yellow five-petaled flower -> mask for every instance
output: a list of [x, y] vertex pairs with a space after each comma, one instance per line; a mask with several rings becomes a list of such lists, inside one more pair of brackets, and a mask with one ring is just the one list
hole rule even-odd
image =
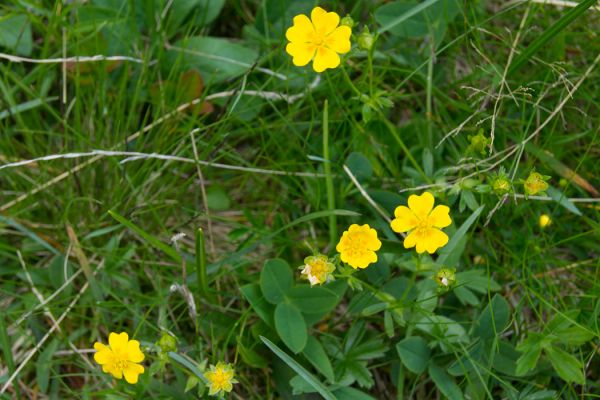
[[234, 378], [234, 371], [232, 365], [221, 362], [218, 362], [216, 366], [211, 365], [209, 371], [205, 372], [204, 375], [209, 384], [209, 395], [215, 395], [221, 392], [229, 392], [233, 389], [233, 384], [238, 382]]
[[356, 224], [352, 224], [347, 231], [345, 231], [335, 249], [340, 253], [341, 260], [354, 268], [366, 268], [369, 264], [377, 262], [378, 258], [375, 252], [381, 248], [381, 243], [377, 236], [377, 232], [367, 224], [360, 226]]
[[449, 215], [449, 208], [443, 205], [439, 205], [434, 208], [434, 198], [432, 194], [428, 192], [424, 192], [421, 196], [415, 195], [409, 196], [408, 203], [408, 207], [404, 206], [397, 207], [394, 214], [396, 218], [391, 223], [391, 228], [396, 232], [409, 232], [404, 241], [404, 247], [409, 248], [416, 247], [416, 251], [420, 254], [426, 251], [431, 254], [448, 243], [448, 236], [441, 229], [450, 225], [452, 221]]
[[289, 41], [286, 47], [286, 52], [292, 56], [294, 65], [299, 66], [305, 66], [313, 59], [313, 69], [319, 73], [329, 68], [336, 68], [340, 63], [339, 54], [347, 53], [351, 47], [350, 38], [352, 29], [348, 26], [339, 26], [340, 18], [336, 12], [328, 12], [318, 6], [312, 10], [310, 20], [304, 13], [293, 17], [293, 26], [287, 29], [286, 37]]
[[140, 343], [136, 340], [129, 340], [127, 333], [123, 332], [119, 334], [111, 332], [109, 336], [109, 346], [97, 342], [93, 345], [96, 352], [93, 359], [102, 366], [103, 372], [112, 374], [115, 378], [120, 379], [124, 377], [127, 382], [131, 384], [137, 383], [139, 374], [144, 373], [144, 367], [140, 364], [144, 359], [144, 355], [140, 348]]

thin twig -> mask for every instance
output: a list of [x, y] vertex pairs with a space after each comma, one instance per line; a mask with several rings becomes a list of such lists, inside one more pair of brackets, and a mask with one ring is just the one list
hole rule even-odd
[[142, 159], [157, 159], [203, 165], [205, 166], [223, 169], [240, 171], [270, 175], [287, 176], [312, 177], [324, 178], [325, 174], [305, 172], [291, 172], [239, 166], [199, 160], [183, 157], [154, 153], [130, 152], [124, 151], [93, 150], [88, 152], [78, 152], [62, 154], [55, 154], [27, 160], [1, 165], [0, 170], [9, 168], [13, 168], [43, 161], [78, 158], [93, 157], [91, 160], [104, 157], [128, 157], [120, 163], [135, 161]]
[[354, 184], [361, 194], [370, 205], [389, 223], [391, 223], [391, 220], [386, 211], [373, 200], [361, 185], [348, 167], [344, 164], [343, 168], [346, 173]]
[[77, 63], [105, 61], [128, 61], [138, 63], [143, 63], [144, 60], [126, 56], [106, 56], [102, 55], [86, 56], [80, 56], [56, 58], [40, 59], [35, 59], [2, 53], [0, 53], [0, 59], [5, 59], [12, 62], [25, 63], [48, 64]]

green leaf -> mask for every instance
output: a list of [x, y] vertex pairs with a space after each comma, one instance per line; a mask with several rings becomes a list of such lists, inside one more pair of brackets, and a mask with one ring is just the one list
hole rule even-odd
[[307, 327], [303, 316], [299, 309], [290, 303], [279, 303], [276, 308], [274, 316], [275, 322], [275, 327], [278, 334], [285, 344], [296, 354], [300, 352], [305, 348], [307, 341]]
[[311, 287], [308, 285], [297, 285], [289, 290], [286, 294], [287, 299], [304, 313], [313, 314], [330, 312], [334, 309], [340, 300], [336, 293], [324, 287], [314, 286], [316, 287]]
[[454, 289], [454, 293], [462, 304], [468, 305], [472, 305], [474, 306], [479, 304], [479, 299], [475, 296], [473, 292], [468, 289], [464, 286], [459, 286]]
[[319, 340], [312, 336], [309, 336], [306, 346], [303, 351], [303, 353], [307, 360], [321, 373], [331, 382], [334, 382], [335, 378], [333, 368], [329, 359], [322, 345]]
[[267, 324], [271, 327], [274, 327], [274, 321], [273, 317], [274, 309], [273, 305], [266, 301], [263, 295], [258, 282], [253, 284], [248, 284], [240, 288], [241, 291], [259, 317]]
[[49, 381], [49, 376], [51, 369], [51, 364], [52, 358], [57, 349], [60, 342], [56, 339], [54, 339], [48, 344], [44, 350], [40, 355], [36, 363], [36, 371], [37, 383], [41, 392], [43, 393], [47, 393]]
[[302, 366], [273, 343], [265, 337], [261, 336], [260, 337], [264, 344], [283, 361], [292, 369], [297, 373], [316, 390], [326, 400], [337, 400], [337, 398], [330, 392], [328, 388]]
[[519, 54], [511, 64], [507, 72], [507, 78], [511, 76], [517, 71], [543, 47], [553, 38], [568, 26], [572, 22], [581, 15], [589, 8], [597, 4], [597, 0], [583, 0], [575, 7], [564, 13], [564, 15], [549, 28], [535, 38], [524, 51]]
[[542, 334], [536, 333], [531, 333], [524, 341], [518, 344], [516, 349], [523, 354], [517, 359], [516, 374], [517, 376], [521, 376], [536, 367], [538, 361], [541, 354], [541, 351], [547, 339]]
[[363, 181], [369, 179], [373, 174], [373, 169], [368, 158], [361, 153], [357, 152], [351, 152], [347, 158], [345, 163], [352, 173], [359, 181]]
[[396, 345], [396, 349], [404, 366], [409, 370], [417, 374], [421, 374], [426, 370], [430, 357], [430, 350], [425, 340], [422, 337], [416, 336], [405, 338]]
[[463, 395], [460, 389], [453, 379], [445, 372], [439, 367], [433, 364], [429, 365], [429, 374], [431, 378], [437, 387], [444, 396], [451, 400], [460, 400], [464, 399]]
[[205, 384], [209, 384], [207, 380], [197, 366], [194, 361], [188, 358], [175, 352], [169, 352], [168, 354], [169, 358], [184, 367], [201, 381]]
[[0, 17], [0, 46], [5, 47], [18, 54], [18, 55], [27, 56], [31, 55], [33, 47], [32, 33], [31, 28], [31, 23], [26, 15], [14, 15], [10, 14], [5, 16]]
[[217, 211], [224, 211], [230, 209], [231, 202], [229, 196], [221, 186], [211, 186], [206, 190], [207, 202], [209, 209]]
[[59, 97], [48, 97], [40, 100], [40, 98], [28, 101], [14, 106], [0, 112], [0, 120], [4, 119], [10, 116], [33, 109], [46, 104], [47, 103], [55, 101], [59, 99]]
[[119, 214], [109, 209], [108, 213], [116, 220], [123, 225], [135, 232], [144, 239], [147, 243], [156, 248], [160, 250], [169, 256], [177, 263], [181, 263], [182, 259], [181, 255], [172, 247], [162, 242], [154, 236], [148, 233], [135, 224]]
[[169, 10], [169, 18], [168, 22], [169, 30], [174, 32], [181, 27], [181, 25], [186, 18], [191, 14], [192, 19], [194, 26], [199, 27], [205, 26], [215, 20], [219, 15], [225, 3], [225, 0], [178, 0], [173, 2], [171, 7]]
[[338, 389], [333, 392], [335, 396], [339, 399], [348, 400], [376, 400], [375, 398], [357, 389], [350, 387], [343, 387]]
[[474, 330], [474, 336], [484, 340], [494, 338], [502, 332], [508, 327], [510, 320], [510, 307], [504, 298], [497, 294], [496, 294], [491, 301], [485, 308], [477, 320]]
[[293, 276], [290, 267], [284, 260], [278, 259], [270, 259], [265, 262], [260, 277], [260, 286], [263, 294], [266, 300], [273, 304], [277, 304], [284, 300], [285, 296], [292, 287], [293, 283]]
[[545, 351], [554, 369], [563, 380], [580, 384], [585, 384], [585, 378], [582, 371], [583, 367], [582, 363], [576, 358], [558, 347], [550, 346]]
[[197, 36], [183, 39], [175, 43], [169, 50], [168, 54], [173, 62], [180, 61], [180, 66], [185, 70], [195, 68], [199, 70], [205, 82], [219, 83], [229, 79], [234, 78], [246, 73], [254, 64], [258, 58], [258, 52], [227, 39], [214, 37]]
[[443, 247], [436, 262], [439, 265], [456, 265], [460, 256], [458, 249], [461, 241], [465, 236], [471, 226], [476, 220], [485, 207], [482, 205], [476, 210], [469, 217], [461, 226], [452, 237], [447, 245]]
[[[376, 11], [375, 16], [376, 20], [382, 25], [378, 32], [380, 34], [387, 31], [398, 32], [403, 32], [398, 30], [401, 23], [403, 23], [412, 17], [422, 12], [436, 3], [441, 0], [428, 0], [415, 5], [413, 3], [412, 7], [404, 9], [400, 9], [398, 13], [390, 14], [391, 9], [386, 10], [383, 6]], [[398, 2], [396, 3], [391, 3], [396, 7], [400, 7], [399, 4], [403, 4]]]
[[582, 217], [582, 213], [561, 191], [551, 186], [550, 185], [546, 191], [549, 197], [550, 197], [556, 202], [574, 214]]
[[594, 333], [587, 330], [579, 326], [573, 326], [568, 328], [554, 332], [560, 342], [572, 346], [580, 346], [590, 341], [594, 337]]

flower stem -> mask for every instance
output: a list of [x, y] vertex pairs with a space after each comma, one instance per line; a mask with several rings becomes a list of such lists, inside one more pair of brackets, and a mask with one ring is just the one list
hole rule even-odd
[[329, 220], [329, 232], [330, 246], [334, 246], [337, 239], [337, 219], [334, 212], [335, 208], [335, 201], [333, 185], [333, 180], [331, 168], [330, 153], [329, 148], [328, 103], [325, 99], [323, 115], [323, 149], [324, 167], [326, 186], [328, 209], [330, 211]]

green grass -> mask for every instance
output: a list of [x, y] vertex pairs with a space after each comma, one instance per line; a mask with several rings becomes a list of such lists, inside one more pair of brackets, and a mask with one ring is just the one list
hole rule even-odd
[[[548, 4], [442, 0], [426, 2], [258, 0], [190, 1], [93, 0], [88, 2], [11, 1], [0, 4], [0, 53], [39, 60], [79, 56], [127, 56], [139, 60], [39, 63], [0, 60], [0, 392], [0, 398], [209, 398], [203, 390], [204, 370], [222, 360], [233, 364], [238, 382], [226, 399], [432, 399], [594, 399], [600, 394], [599, 327], [600, 157], [600, 13], [589, 0], [572, 9]], [[314, 5], [354, 18], [353, 48], [338, 68], [324, 72], [318, 81], [311, 67], [295, 67], [285, 52], [285, 32], [296, 14], [309, 12]], [[394, 208], [426, 188], [451, 209], [450, 243], [431, 258], [406, 249], [372, 201], [392, 219]], [[353, 223], [375, 227], [383, 244], [377, 263], [355, 273], [346, 266], [337, 269], [335, 281], [308, 292], [297, 268], [315, 251], [334, 257], [338, 237]], [[122, 330], [143, 343], [146, 371], [135, 386], [111, 378], [92, 359], [93, 343]], [[488, 190], [489, 177], [503, 168], [519, 196], [531, 170], [550, 176], [548, 197], [500, 197]], [[282, 258], [294, 280], [277, 301], [264, 298], [260, 283], [265, 260]], [[456, 268], [457, 284], [447, 292], [438, 289], [433, 277], [441, 267]], [[119, 152], [38, 161], [2, 168], [4, 164], [69, 153], [89, 153], [95, 150]], [[472, 151], [469, 140], [481, 129], [488, 140], [494, 131], [493, 150]], [[308, 338], [281, 331], [283, 310], [290, 315]], [[371, 51], [360, 50], [357, 40], [366, 25], [377, 39]], [[156, 344], [167, 331], [178, 339], [176, 349], [163, 350]], [[537, 223], [541, 214], [550, 214], [553, 223], [544, 230]], [[155, 154], [151, 158], [129, 159], [127, 153]], [[356, 176], [360, 189], [348, 178], [344, 165]], [[200, 383], [185, 394], [186, 384]], [[60, 327], [47, 334], [61, 317]]]

